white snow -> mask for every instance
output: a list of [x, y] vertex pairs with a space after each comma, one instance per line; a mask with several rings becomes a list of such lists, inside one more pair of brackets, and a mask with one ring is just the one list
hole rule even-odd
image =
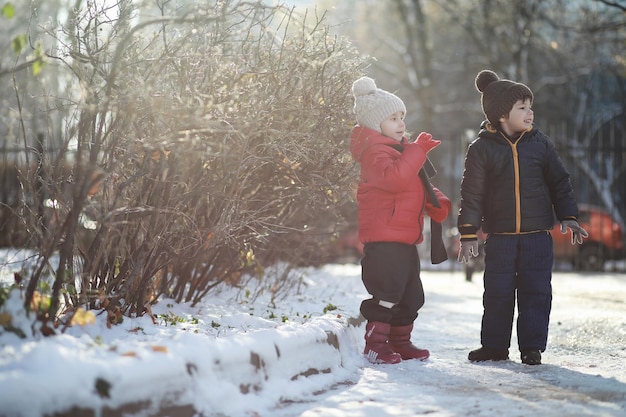
[[[96, 317], [96, 324], [68, 328], [63, 334], [46, 338], [20, 338], [10, 332], [0, 332], [0, 416], [31, 417], [63, 413], [68, 416], [80, 409], [96, 409], [93, 415], [180, 416], [368, 417], [429, 415], [434, 417], [461, 416], [626, 416], [626, 275], [618, 273], [579, 274], [555, 272], [553, 279], [554, 297], [548, 350], [543, 354], [543, 366], [521, 365], [514, 336], [509, 361], [474, 364], [467, 361], [467, 351], [479, 347], [482, 287], [479, 273], [468, 283], [460, 271], [422, 271], [426, 301], [415, 324], [412, 342], [431, 351], [431, 358], [425, 362], [405, 361], [396, 365], [371, 365], [362, 357], [364, 322], [356, 320], [360, 303], [366, 294], [361, 283], [359, 265], [346, 264], [306, 270], [298, 293], [283, 299], [273, 299], [267, 291], [254, 298], [228, 288], [194, 307], [162, 300], [152, 309], [158, 320], [156, 326], [149, 317], [129, 318], [107, 330], [104, 314]], [[12, 282], [13, 272], [20, 269], [24, 254], [18, 251], [0, 251], [0, 281]], [[14, 313], [13, 325], [29, 329], [29, 318], [15, 314], [21, 302], [18, 291], [0, 311]], [[338, 309], [324, 313], [324, 309], [334, 306]]]

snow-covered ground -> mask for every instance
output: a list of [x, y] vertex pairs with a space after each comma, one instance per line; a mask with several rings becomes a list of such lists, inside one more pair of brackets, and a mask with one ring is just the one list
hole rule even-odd
[[[403, 416], [559, 416], [626, 416], [626, 275], [622, 273], [581, 274], [556, 272], [553, 279], [554, 297], [548, 350], [543, 354], [543, 366], [522, 365], [513, 339], [510, 361], [473, 364], [467, 361], [468, 351], [479, 346], [482, 286], [479, 276], [467, 283], [462, 272], [422, 271], [427, 300], [415, 324], [413, 343], [431, 350], [431, 358], [426, 362], [406, 361], [396, 365], [371, 365], [362, 357], [364, 324], [357, 320], [359, 303], [366, 295], [360, 280], [360, 266], [348, 264], [306, 270], [298, 295], [273, 300], [267, 292], [256, 297], [229, 290], [208, 298], [204, 304], [192, 308], [162, 300], [152, 309], [158, 321], [155, 326], [149, 317], [127, 319], [120, 325], [107, 330], [104, 315], [97, 316], [95, 324], [69, 328], [62, 335], [41, 339], [21, 339], [9, 332], [0, 332], [0, 416], [39, 416], [55, 413], [75, 414], [81, 409], [96, 409], [95, 415], [239, 417], [351, 416], [358, 417]], [[17, 268], [22, 254], [4, 250], [0, 255], [0, 280], [10, 282]], [[16, 297], [5, 304], [5, 312], [20, 302]], [[25, 318], [14, 317], [15, 325], [24, 326]]]

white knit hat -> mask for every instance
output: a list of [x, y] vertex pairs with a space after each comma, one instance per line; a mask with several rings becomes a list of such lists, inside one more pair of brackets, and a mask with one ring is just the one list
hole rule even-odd
[[358, 124], [364, 127], [381, 132], [380, 123], [394, 113], [400, 111], [406, 114], [406, 109], [405, 105], [401, 99], [393, 94], [377, 87], [374, 80], [368, 77], [363, 77], [353, 82], [352, 91], [355, 99], [354, 110]]

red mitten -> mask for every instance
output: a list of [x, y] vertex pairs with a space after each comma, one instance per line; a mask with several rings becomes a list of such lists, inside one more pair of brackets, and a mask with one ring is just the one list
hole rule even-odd
[[415, 143], [423, 149], [426, 154], [431, 150], [439, 145], [442, 141], [432, 139], [432, 135], [425, 132], [421, 132], [416, 139]]

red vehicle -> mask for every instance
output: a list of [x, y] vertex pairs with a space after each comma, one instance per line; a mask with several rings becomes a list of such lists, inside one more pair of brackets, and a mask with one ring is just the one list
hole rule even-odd
[[602, 271], [606, 261], [623, 259], [626, 255], [626, 242], [623, 227], [613, 219], [609, 213], [603, 209], [587, 205], [579, 205], [579, 224], [588, 232], [589, 237], [584, 239], [582, 245], [571, 245], [571, 233], [564, 234], [560, 233], [560, 224], [557, 223], [552, 231], [555, 260], [571, 263], [576, 269], [591, 271]]

